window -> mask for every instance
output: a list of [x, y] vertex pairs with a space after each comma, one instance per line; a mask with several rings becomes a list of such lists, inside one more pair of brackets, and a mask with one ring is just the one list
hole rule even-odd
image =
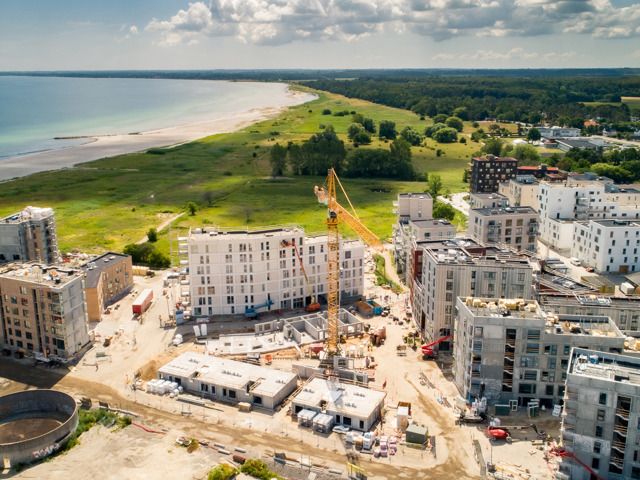
[[603, 427], [598, 425], [598, 426], [595, 427], [595, 437], [600, 438], [602, 438], [603, 434]]
[[607, 393], [601, 392], [599, 398], [599, 404], [602, 405], [606, 405], [607, 403]]
[[598, 409], [597, 412], [597, 421], [604, 421], [605, 414], [605, 410], [603, 409]]
[[570, 345], [565, 345], [564, 348], [564, 355], [569, 355], [570, 353], [571, 348]]
[[599, 467], [599, 458], [593, 458], [592, 461], [592, 468], [594, 469], [598, 469]]
[[597, 441], [593, 443], [593, 452], [597, 454], [599, 454], [601, 451], [602, 443]]

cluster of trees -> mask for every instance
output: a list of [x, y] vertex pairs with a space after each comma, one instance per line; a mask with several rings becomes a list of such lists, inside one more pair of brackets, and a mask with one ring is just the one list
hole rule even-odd
[[130, 255], [132, 258], [132, 262], [136, 264], [142, 264], [157, 268], [166, 268], [170, 266], [170, 260], [168, 256], [158, 251], [153, 243], [149, 241], [141, 244], [130, 244], [125, 246], [124, 250], [124, 254]]
[[506, 122], [516, 121], [537, 124], [544, 120], [558, 124], [582, 125], [585, 119], [598, 117], [607, 122], [628, 122], [631, 113], [635, 116], [640, 116], [638, 112], [631, 112], [626, 105], [619, 106], [603, 104], [586, 105], [585, 102], [620, 102], [622, 96], [635, 96], [640, 89], [640, 77], [625, 76], [613, 77], [558, 77], [514, 78], [495, 76], [443, 76], [422, 77], [411, 76], [361, 77], [354, 80], [340, 80], [322, 79], [308, 84], [313, 88], [362, 99], [390, 106], [414, 111], [417, 115], [434, 117], [440, 114], [457, 117], [463, 120], [480, 120], [491, 118]]
[[[356, 149], [348, 155], [343, 141], [338, 138], [332, 126], [328, 126], [320, 133], [316, 134], [301, 144], [290, 142], [285, 146], [276, 143], [270, 150], [270, 160], [273, 176], [283, 175], [289, 167], [294, 175], [325, 175], [328, 169], [332, 168], [348, 177], [357, 177], [374, 178], [378, 177], [411, 180], [417, 177], [411, 161], [412, 156], [411, 145], [403, 136], [398, 136], [391, 142], [389, 150], [383, 149]], [[360, 123], [354, 122], [348, 129], [348, 136], [360, 144], [369, 144], [371, 139], [365, 140], [364, 135], [368, 136], [372, 128]], [[380, 122], [379, 130], [388, 133], [395, 132], [395, 122]]]
[[598, 175], [609, 177], [618, 183], [631, 183], [640, 181], [640, 149], [636, 148], [627, 148], [623, 150], [616, 150], [606, 153], [600, 148], [593, 150], [583, 150], [576, 148], [567, 151], [564, 157], [556, 154], [546, 158], [545, 162], [552, 166], [556, 166], [563, 170], [572, 171], [583, 173], [588, 171], [596, 173]]

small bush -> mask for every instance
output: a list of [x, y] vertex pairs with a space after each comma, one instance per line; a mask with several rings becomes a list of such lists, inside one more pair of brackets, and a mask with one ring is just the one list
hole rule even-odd
[[156, 155], [163, 155], [167, 153], [168, 152], [164, 149], [157, 148], [148, 149], [146, 153]]
[[270, 479], [282, 480], [282, 477], [281, 477], [275, 473], [270, 471], [267, 466], [264, 462], [258, 459], [248, 459], [241, 467], [241, 472], [252, 476], [262, 480], [272, 480]]
[[459, 143], [464, 144], [468, 143], [467, 142], [466, 138], [465, 137], [461, 137], [459, 141]]
[[278, 136], [280, 133], [281, 132], [277, 131], [273, 130], [275, 131], [270, 131], [269, 134], [274, 136]]
[[[222, 173], [224, 174], [222, 175], [227, 176], [231, 176], [234, 174], [230, 171], [226, 171]], [[256, 155], [254, 151], [254, 156]]]
[[255, 152], [252, 153], [253, 158], [257, 158], [257, 153]]
[[323, 109], [322, 114], [323, 115], [331, 115], [332, 113], [330, 109]]
[[208, 476], [208, 480], [228, 480], [232, 478], [238, 474], [239, 470], [236, 469], [225, 463], [219, 465], [210, 471]]

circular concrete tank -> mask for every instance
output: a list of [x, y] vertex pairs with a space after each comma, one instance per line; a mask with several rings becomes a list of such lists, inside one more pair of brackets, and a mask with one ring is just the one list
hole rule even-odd
[[51, 390], [30, 390], [0, 397], [0, 460], [6, 469], [20, 463], [26, 464], [45, 457], [57, 450], [67, 441], [78, 425], [78, 412], [75, 400], [69, 395], [62, 392]]

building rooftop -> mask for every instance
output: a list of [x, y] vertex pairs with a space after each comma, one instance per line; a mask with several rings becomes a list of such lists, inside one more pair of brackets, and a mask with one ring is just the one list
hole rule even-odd
[[545, 328], [546, 335], [583, 335], [624, 339], [624, 335], [610, 318], [605, 316], [577, 315], [557, 315], [543, 310], [536, 300], [459, 297], [458, 307], [463, 303], [461, 308], [465, 308], [476, 317], [488, 317], [501, 318], [505, 321], [511, 319], [519, 321], [523, 319], [535, 321]]
[[502, 207], [498, 208], [490, 207], [485, 207], [472, 209], [472, 211], [484, 216], [512, 215], [517, 214], [537, 214], [536, 210], [529, 206], [516, 206], [514, 207]]
[[250, 238], [257, 235], [262, 235], [267, 236], [275, 234], [285, 233], [293, 235], [305, 235], [304, 230], [300, 227], [292, 225], [290, 226], [271, 226], [259, 227], [255, 229], [244, 228], [242, 229], [226, 229], [216, 226], [207, 226], [200, 228], [191, 228], [189, 232], [189, 238], [193, 238], [197, 237], [201, 238], [208, 237], [214, 237], [228, 235], [232, 235], [237, 238]]
[[599, 146], [594, 143], [588, 140], [572, 138], [557, 138], [556, 141], [559, 144], [564, 144], [572, 148], [578, 148], [585, 149], [596, 148]]
[[541, 295], [540, 302], [543, 304], [574, 306], [582, 306], [605, 307], [620, 309], [640, 309], [640, 298], [597, 295], [580, 295], [550, 294], [545, 293]]
[[295, 377], [294, 373], [255, 365], [219, 357], [188, 352], [181, 355], [159, 369], [158, 372], [167, 375], [194, 378], [198, 378], [201, 382], [218, 385], [228, 388], [240, 390], [250, 386], [254, 394], [260, 395], [273, 396]]
[[423, 193], [402, 193], [398, 194], [398, 198], [419, 198], [430, 199], [432, 198], [430, 194], [425, 192]]
[[577, 375], [583, 377], [589, 377], [612, 382], [640, 385], [640, 358], [627, 355], [622, 355], [591, 350], [586, 349], [574, 348], [570, 359], [568, 373], [571, 375]]
[[550, 167], [545, 164], [540, 164], [542, 165], [534, 166], [520, 166], [518, 167], [518, 171], [544, 171], [556, 173], [559, 171], [559, 167]]
[[484, 246], [474, 241], [463, 238], [457, 238], [455, 239], [440, 241], [431, 241], [417, 242], [418, 246], [423, 248], [427, 254], [440, 264], [467, 264], [484, 265], [507, 264], [514, 266], [519, 265], [528, 265], [529, 261], [527, 257], [514, 252], [508, 249], [504, 249], [493, 246]]
[[36, 283], [42, 286], [53, 287], [53, 288], [60, 287], [84, 275], [84, 272], [78, 269], [70, 268], [66, 264], [54, 265], [26, 264], [12, 264], [0, 270], [0, 278], [8, 278], [32, 283]]
[[95, 258], [81, 266], [81, 267], [85, 274], [85, 288], [95, 288], [99, 281], [101, 275], [104, 270], [110, 267], [115, 263], [119, 263], [131, 257], [127, 255], [111, 252], [105, 254]]
[[614, 227], [627, 228], [631, 227], [636, 228], [640, 227], [640, 222], [637, 220], [608, 219], [590, 219], [591, 222], [601, 225], [605, 227]]
[[488, 154], [484, 157], [473, 157], [472, 161], [481, 162], [517, 162], [516, 158], [510, 157], [499, 157], [492, 155]]
[[410, 221], [410, 223], [420, 228], [445, 228], [456, 227], [452, 223], [444, 219], [422, 219], [420, 220], [414, 220]]
[[337, 381], [332, 381], [321, 378], [315, 378], [297, 394], [294, 401], [298, 404], [314, 408], [321, 408], [321, 404], [326, 403], [326, 410], [338, 410], [346, 414], [358, 417], [368, 417], [384, 400], [386, 393], [384, 392]]
[[[511, 181], [515, 183], [521, 184], [534, 185], [539, 184], [539, 181], [532, 175], [516, 175]], [[556, 175], [558, 174], [554, 174], [552, 175]]]
[[490, 200], [493, 199], [506, 200], [507, 198], [506, 196], [499, 193], [484, 193], [481, 192], [477, 193], [472, 193], [469, 195], [480, 199]]
[[53, 208], [43, 208], [28, 206], [23, 211], [15, 213], [1, 219], [0, 223], [10, 223], [17, 224], [25, 221], [32, 220], [40, 220], [45, 218], [54, 214]]

